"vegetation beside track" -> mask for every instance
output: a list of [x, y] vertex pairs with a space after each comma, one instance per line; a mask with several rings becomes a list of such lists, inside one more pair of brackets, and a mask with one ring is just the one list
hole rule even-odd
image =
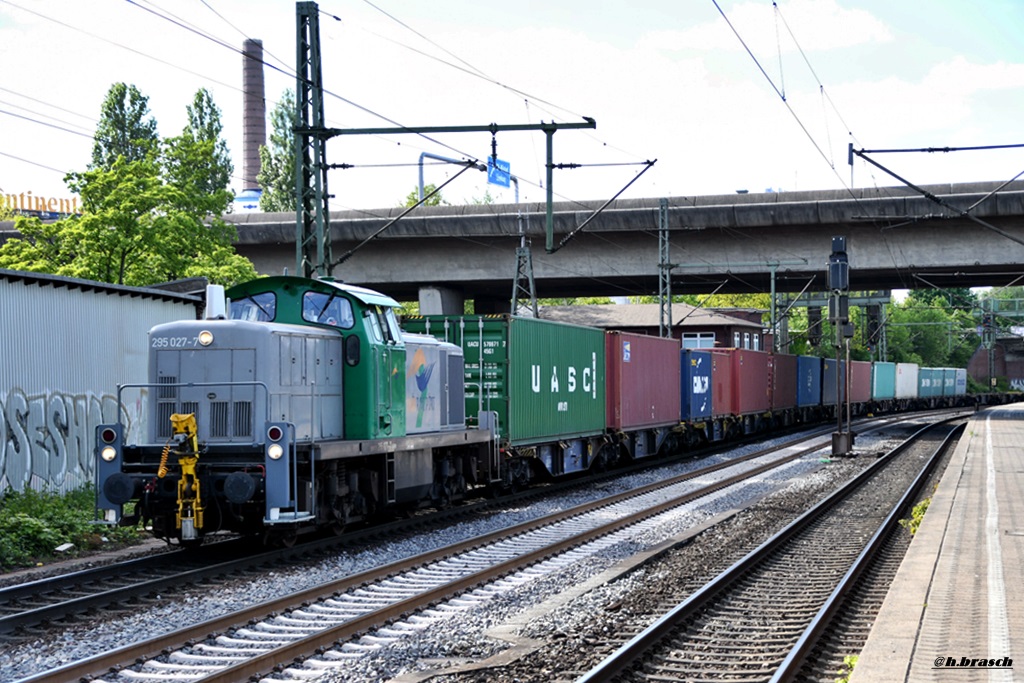
[[[90, 485], [66, 494], [28, 490], [24, 492], [7, 491], [0, 500], [0, 571], [7, 571], [89, 553], [138, 543], [145, 539], [135, 528], [97, 526], [94, 522], [95, 496], [94, 488]], [[61, 553], [55, 549], [69, 543], [74, 545]]]

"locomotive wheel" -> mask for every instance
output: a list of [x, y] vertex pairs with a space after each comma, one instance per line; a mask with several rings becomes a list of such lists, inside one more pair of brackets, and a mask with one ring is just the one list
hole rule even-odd
[[290, 548], [294, 546], [298, 535], [295, 530], [287, 530], [281, 531], [273, 529], [269, 529], [264, 533], [263, 542], [264, 546]]

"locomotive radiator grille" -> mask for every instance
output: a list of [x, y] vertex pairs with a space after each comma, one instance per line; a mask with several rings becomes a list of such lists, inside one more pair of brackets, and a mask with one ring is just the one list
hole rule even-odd
[[216, 401], [209, 404], [210, 409], [209, 432], [210, 438], [221, 438], [229, 436], [229, 426], [228, 422], [229, 404], [225, 401]]
[[[170, 438], [172, 431], [170, 416], [177, 412], [177, 387], [171, 386], [160, 386], [157, 390], [157, 437], [162, 438]], [[157, 379], [160, 385], [168, 385], [177, 383], [177, 377], [162, 376]]]
[[251, 437], [253, 432], [252, 427], [252, 403], [248, 401], [236, 401], [234, 404], [234, 436], [239, 437]]

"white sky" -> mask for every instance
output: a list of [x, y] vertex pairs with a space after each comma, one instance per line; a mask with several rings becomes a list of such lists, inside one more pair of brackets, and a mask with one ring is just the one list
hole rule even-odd
[[[710, 0], [565, 0], [494, 2], [479, 0], [320, 0], [327, 124], [338, 128], [502, 124], [597, 120], [596, 131], [562, 130], [554, 135], [555, 163], [618, 164], [659, 160], [623, 197], [673, 197], [723, 193], [898, 185], [898, 181], [862, 163], [847, 166], [847, 144], [863, 149], [994, 145], [1024, 143], [1020, 123], [1024, 105], [1024, 3], [1017, 0], [779, 0], [777, 14], [769, 0], [717, 2], [776, 86], [786, 94], [785, 104]], [[195, 90], [206, 86], [219, 106], [235, 168], [234, 190], [242, 190], [242, 40], [260, 38], [265, 48], [268, 112], [286, 88], [294, 88], [295, 2], [279, 0], [0, 0], [0, 191], [67, 198], [64, 172], [86, 169], [102, 101], [113, 82], [133, 83], [147, 96], [162, 137], [179, 134]], [[440, 144], [413, 135], [335, 138], [326, 147], [329, 163], [405, 165], [331, 171], [332, 208], [380, 209], [397, 205], [416, 185], [420, 152], [483, 159], [490, 153], [490, 134], [433, 135]], [[915, 183], [1006, 180], [1024, 171], [1024, 149], [946, 154], [886, 154], [873, 157]], [[521, 200], [543, 202], [544, 134], [509, 132], [498, 134], [498, 154], [521, 180]], [[555, 171], [554, 190], [560, 200], [605, 200], [620, 190], [642, 166], [614, 165]], [[499, 202], [513, 202], [512, 191], [486, 185], [484, 174], [472, 170], [444, 190], [450, 204], [490, 194]], [[425, 182], [440, 184], [455, 172], [451, 165], [429, 165]], [[336, 94], [388, 120], [362, 112]]]

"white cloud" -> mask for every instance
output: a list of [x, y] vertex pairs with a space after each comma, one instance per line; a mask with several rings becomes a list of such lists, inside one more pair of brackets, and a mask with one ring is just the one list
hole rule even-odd
[[[834, 0], [792, 0], [778, 3], [778, 14], [768, 2], [738, 4], [726, 10], [726, 17], [752, 52], [760, 58], [795, 51], [798, 45], [805, 53], [831, 50], [871, 43], [889, 42], [893, 39], [892, 32], [884, 23], [865, 10], [843, 8]], [[734, 33], [720, 17], [712, 21], [683, 30], [667, 30], [653, 31], [645, 36], [644, 46], [669, 50], [712, 50], [743, 51], [742, 46]]]

